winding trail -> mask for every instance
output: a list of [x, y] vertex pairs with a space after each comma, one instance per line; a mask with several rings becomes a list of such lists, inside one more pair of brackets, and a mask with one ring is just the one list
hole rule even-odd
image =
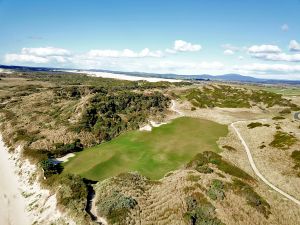
[[[251, 167], [256, 175], [267, 185], [274, 190], [288, 199], [292, 201], [296, 204], [300, 206], [300, 201], [282, 190], [274, 185], [263, 176], [257, 168], [256, 166], [250, 150], [248, 146], [237, 128], [236, 128], [235, 124], [244, 122], [246, 121], [238, 121], [230, 124], [230, 125], [236, 133], [241, 142], [245, 149], [249, 163], [250, 163]], [[184, 113], [182, 112], [177, 108], [176, 107], [176, 101], [174, 100], [172, 100], [172, 104], [170, 108], [180, 116], [184, 116]]]
[[265, 178], [260, 172], [257, 168], [254, 161], [250, 150], [245, 141], [238, 130], [235, 126], [235, 124], [243, 122], [244, 121], [236, 121], [238, 122], [231, 123], [230, 127], [231, 126], [233, 128], [241, 142], [245, 149], [247, 154], [248, 159], [253, 170], [256, 175], [266, 184], [274, 190], [295, 203], [300, 206], [300, 201], [285, 192], [274, 185]]

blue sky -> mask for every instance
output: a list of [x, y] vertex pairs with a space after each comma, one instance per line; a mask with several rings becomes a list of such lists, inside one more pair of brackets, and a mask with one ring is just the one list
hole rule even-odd
[[207, 73], [211, 74], [238, 73], [260, 77], [267, 77], [291, 79], [300, 79], [300, 0], [263, 0], [259, 1], [251, 0], [180, 0], [133, 0], [129, 1], [119, 0], [25, 0], [0, 0], [0, 25], [1, 29], [0, 42], [0, 63], [10, 65], [48, 66], [74, 68], [92, 68], [131, 71], [189, 74], [198, 74]]

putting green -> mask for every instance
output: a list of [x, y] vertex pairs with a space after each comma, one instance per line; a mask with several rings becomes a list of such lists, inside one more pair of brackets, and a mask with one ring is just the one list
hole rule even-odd
[[168, 172], [178, 168], [187, 162], [198, 153], [209, 150], [217, 152], [220, 151], [216, 143], [219, 137], [226, 136], [228, 131], [227, 126], [216, 123], [211, 121], [193, 118], [184, 117], [173, 120], [169, 123], [156, 128], [153, 128], [151, 132], [147, 131], [132, 131], [125, 133], [110, 141], [85, 150], [76, 154], [77, 155], [64, 164], [64, 173], [72, 173], [79, 174], [84, 177], [93, 180], [101, 180], [118, 174], [124, 172], [133, 171], [137, 171], [146, 176], [152, 179], [157, 179], [161, 178]]

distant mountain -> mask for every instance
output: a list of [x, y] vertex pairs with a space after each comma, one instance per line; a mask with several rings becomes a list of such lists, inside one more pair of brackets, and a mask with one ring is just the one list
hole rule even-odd
[[81, 71], [104, 72], [116, 74], [120, 74], [132, 76], [146, 77], [165, 78], [170, 79], [193, 80], [195, 81], [200, 80], [213, 80], [231, 82], [241, 82], [252, 83], [275, 84], [287, 84], [300, 85], [300, 80], [289, 80], [269, 79], [265, 79], [257, 78], [249, 76], [245, 76], [238, 74], [233, 74], [215, 75], [217, 76], [207, 74], [195, 75], [191, 75], [167, 74], [152, 73], [136, 72], [132, 72], [116, 71], [96, 69], [85, 70], [77, 69], [58, 68], [36, 67], [18, 66], [14, 66], [0, 65], [0, 69], [5, 69], [19, 71], [63, 71], [72, 70]]
[[198, 77], [205, 79], [215, 80], [230, 81], [248, 82], [258, 82], [265, 81], [265, 79], [254, 78], [254, 77], [249, 76], [245, 76], [238, 74], [227, 74], [215, 76], [209, 75], [203, 74], [205, 75], [199, 75]]

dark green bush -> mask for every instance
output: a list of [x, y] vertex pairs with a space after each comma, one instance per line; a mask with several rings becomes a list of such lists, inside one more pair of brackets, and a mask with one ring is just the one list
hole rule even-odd
[[55, 145], [55, 149], [50, 152], [56, 157], [60, 157], [65, 155], [69, 153], [78, 152], [83, 150], [83, 146], [80, 141], [79, 138], [72, 143], [71, 144], [57, 143]]
[[55, 174], [60, 174], [62, 172], [63, 168], [59, 163], [56, 163], [50, 159], [46, 159], [48, 160], [42, 160], [40, 163], [40, 165], [43, 170], [44, 176], [47, 178]]

